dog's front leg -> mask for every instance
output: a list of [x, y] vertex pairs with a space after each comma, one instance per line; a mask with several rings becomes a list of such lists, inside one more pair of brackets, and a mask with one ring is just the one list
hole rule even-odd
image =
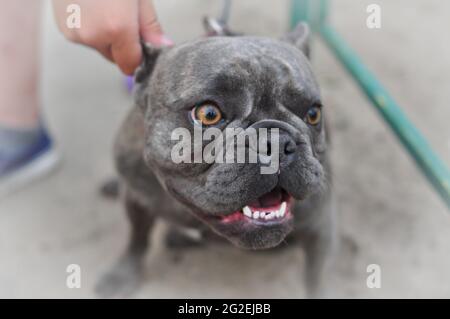
[[333, 244], [331, 239], [325, 234], [316, 233], [311, 235], [303, 244], [306, 259], [304, 275], [305, 273], [305, 282], [307, 297], [310, 298], [320, 298], [324, 297], [324, 275], [326, 271], [330, 255], [332, 250], [331, 248]]
[[326, 272], [332, 261], [332, 257], [335, 252], [337, 244], [337, 235], [335, 209], [333, 201], [331, 198], [319, 209], [312, 212], [312, 216], [308, 223], [303, 225], [297, 229], [297, 235], [300, 239], [300, 242], [305, 254], [305, 264], [304, 275], [307, 297], [310, 298], [321, 298], [325, 297], [324, 282], [326, 278]]
[[130, 237], [127, 249], [121, 257], [118, 262], [100, 281], [96, 288], [96, 292], [103, 297], [125, 297], [130, 295], [138, 288], [143, 272], [143, 264], [145, 255], [148, 247], [149, 237], [149, 233], [154, 223], [155, 217], [151, 215], [147, 208], [141, 204], [129, 194], [126, 194], [125, 203], [126, 212], [131, 226]]

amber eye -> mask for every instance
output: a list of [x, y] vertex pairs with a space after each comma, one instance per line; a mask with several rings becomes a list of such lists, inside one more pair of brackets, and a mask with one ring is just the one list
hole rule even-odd
[[315, 106], [309, 109], [306, 116], [306, 121], [307, 119], [308, 124], [313, 125], [318, 125], [321, 120], [321, 110], [319, 107]]
[[211, 125], [217, 124], [222, 118], [222, 116], [221, 112], [217, 106], [210, 102], [208, 102], [197, 106], [193, 108], [191, 114], [192, 118], [196, 123], [208, 126]]

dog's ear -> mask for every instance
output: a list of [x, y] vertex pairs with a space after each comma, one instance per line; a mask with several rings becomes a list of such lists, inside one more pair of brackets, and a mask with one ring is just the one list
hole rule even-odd
[[135, 84], [134, 97], [136, 105], [144, 112], [145, 112], [148, 106], [148, 83], [162, 49], [146, 43], [142, 43], [143, 53], [143, 58], [141, 64], [135, 72]]
[[143, 59], [141, 65], [137, 69], [135, 73], [135, 79], [136, 83], [141, 83], [145, 81], [152, 73], [157, 60], [160, 54], [162, 49], [147, 43], [142, 43], [143, 53]]
[[308, 25], [304, 22], [300, 22], [294, 29], [282, 37], [281, 40], [288, 42], [292, 44], [304, 53], [305, 56], [309, 58], [310, 54], [310, 41], [311, 31]]

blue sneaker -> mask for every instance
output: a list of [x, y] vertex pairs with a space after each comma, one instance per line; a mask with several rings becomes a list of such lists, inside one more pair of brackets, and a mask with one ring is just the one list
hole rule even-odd
[[59, 161], [59, 157], [55, 149], [52, 141], [45, 129], [41, 129], [32, 144], [14, 154], [8, 154], [0, 152], [0, 196], [5, 195], [17, 189], [30, 183], [52, 171], [56, 166]]

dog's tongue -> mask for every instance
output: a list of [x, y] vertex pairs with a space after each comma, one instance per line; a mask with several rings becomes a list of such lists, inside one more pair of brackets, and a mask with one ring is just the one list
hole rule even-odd
[[270, 192], [265, 194], [260, 197], [255, 201], [249, 204], [249, 206], [257, 208], [262, 207], [269, 207], [276, 206], [280, 204], [282, 200], [282, 192], [277, 188]]

